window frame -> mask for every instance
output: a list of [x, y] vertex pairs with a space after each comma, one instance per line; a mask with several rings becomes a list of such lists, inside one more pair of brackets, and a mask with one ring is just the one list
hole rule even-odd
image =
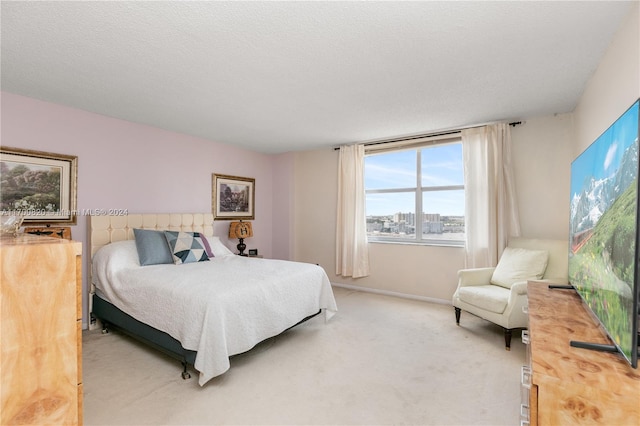
[[445, 145], [456, 144], [462, 145], [462, 139], [458, 131], [457, 133], [434, 137], [421, 138], [414, 141], [375, 145], [365, 148], [365, 157], [403, 151], [416, 151], [416, 162], [415, 166], [416, 176], [415, 187], [372, 189], [365, 189], [365, 198], [371, 194], [382, 194], [413, 193], [415, 204], [415, 238], [392, 237], [382, 235], [372, 236], [367, 231], [367, 240], [371, 243], [407, 244], [441, 246], [465, 247], [465, 240], [453, 240], [424, 237], [423, 230], [423, 220], [418, 220], [423, 214], [423, 202], [424, 194], [430, 192], [465, 190], [464, 182], [460, 185], [422, 185], [422, 151], [429, 148], [433, 148]]

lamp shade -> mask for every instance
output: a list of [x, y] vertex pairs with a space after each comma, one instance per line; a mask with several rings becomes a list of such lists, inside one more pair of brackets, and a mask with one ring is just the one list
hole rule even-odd
[[230, 223], [229, 232], [229, 238], [248, 238], [253, 236], [252, 225], [250, 222], [235, 221]]

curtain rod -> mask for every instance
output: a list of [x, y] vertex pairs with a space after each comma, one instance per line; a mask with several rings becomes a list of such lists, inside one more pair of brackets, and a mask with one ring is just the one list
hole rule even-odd
[[[473, 126], [462, 127], [458, 129], [418, 135], [396, 138], [389, 139], [377, 141], [365, 142], [362, 144], [365, 146], [371, 146], [389, 143], [401, 142], [415, 140], [429, 137], [433, 137], [444, 136], [459, 133], [463, 130], [480, 127], [491, 124], [498, 124], [496, 123], [484, 123], [486, 124], [472, 125]], [[520, 121], [508, 122], [508, 126], [514, 127], [523, 123]], [[339, 150], [341, 147], [335, 147], [334, 150]]]

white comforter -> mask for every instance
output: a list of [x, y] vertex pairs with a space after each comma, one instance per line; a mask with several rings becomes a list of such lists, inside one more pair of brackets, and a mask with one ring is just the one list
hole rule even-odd
[[230, 369], [229, 356], [247, 351], [264, 339], [277, 335], [302, 319], [323, 309], [326, 321], [338, 310], [328, 277], [322, 268], [312, 264], [236, 256], [214, 257], [210, 261], [177, 265], [140, 266], [134, 241], [123, 241], [110, 244], [99, 250], [93, 257], [93, 281], [100, 294], [117, 307], [140, 321], [165, 332], [181, 342], [185, 349], [197, 351], [195, 367], [200, 373], [199, 384], [203, 385], [212, 378]]

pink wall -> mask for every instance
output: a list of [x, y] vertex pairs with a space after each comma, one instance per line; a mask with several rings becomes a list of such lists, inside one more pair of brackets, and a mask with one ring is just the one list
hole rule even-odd
[[[274, 242], [281, 237], [272, 232], [274, 213], [276, 218], [288, 214], [288, 210], [280, 214], [280, 206], [289, 204], [286, 194], [280, 194], [277, 206], [272, 202], [273, 172], [276, 156], [262, 154], [202, 139], [129, 122], [13, 94], [1, 92], [1, 145], [78, 156], [78, 209], [127, 209], [131, 213], [190, 212], [211, 212], [211, 174], [216, 173], [256, 178], [256, 198], [254, 228], [254, 238], [246, 241], [248, 248], [258, 248], [261, 253], [270, 258], [274, 246], [281, 247], [289, 243]], [[84, 242], [86, 260], [87, 218], [78, 215], [78, 224], [72, 228], [72, 239]], [[227, 241], [228, 221], [217, 221], [214, 225], [214, 233]], [[85, 326], [87, 303], [87, 272], [85, 267], [84, 286]], [[277, 156], [280, 169], [288, 162], [287, 157]], [[289, 254], [280, 247], [277, 251], [281, 258]], [[235, 251], [236, 240], [226, 244]], [[279, 184], [287, 178], [280, 173]]]

